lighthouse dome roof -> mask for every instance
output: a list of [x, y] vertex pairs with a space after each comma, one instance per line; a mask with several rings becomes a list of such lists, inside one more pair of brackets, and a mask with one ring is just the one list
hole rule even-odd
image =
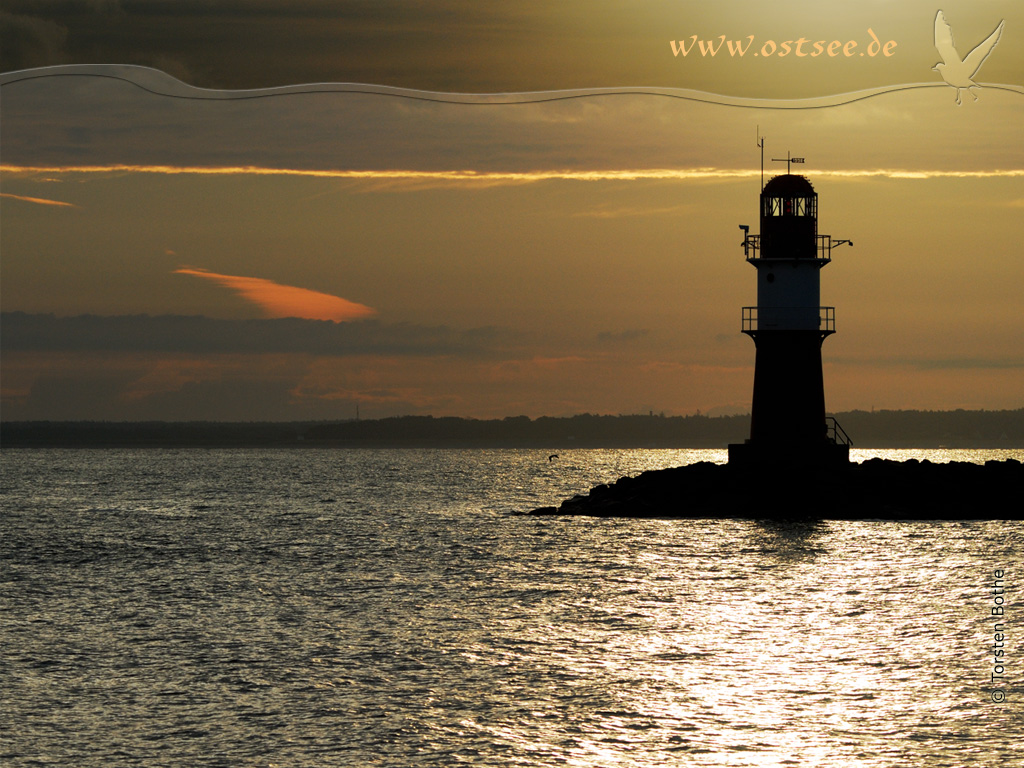
[[786, 174], [773, 177], [765, 186], [762, 192], [762, 196], [773, 197], [807, 197], [815, 195], [813, 187], [805, 176], [794, 174]]

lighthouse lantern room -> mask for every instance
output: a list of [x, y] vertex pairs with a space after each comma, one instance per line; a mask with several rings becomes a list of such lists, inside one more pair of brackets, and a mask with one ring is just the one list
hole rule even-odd
[[729, 464], [804, 463], [827, 464], [848, 462], [850, 442], [834, 419], [826, 419], [821, 350], [824, 339], [835, 331], [834, 307], [820, 306], [820, 272], [831, 260], [832, 248], [852, 242], [817, 234], [818, 195], [805, 176], [788, 173], [774, 177], [764, 185], [760, 197], [760, 234], [751, 234], [745, 225], [743, 246], [746, 259], [757, 270], [757, 306], [743, 308], [742, 331], [754, 340], [756, 350], [750, 436], [744, 443], [729, 445]]

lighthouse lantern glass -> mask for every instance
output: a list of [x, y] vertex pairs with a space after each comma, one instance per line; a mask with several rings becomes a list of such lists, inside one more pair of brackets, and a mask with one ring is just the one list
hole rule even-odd
[[765, 215], [771, 217], [793, 216], [800, 217], [816, 217], [816, 197], [768, 197], [764, 199]]

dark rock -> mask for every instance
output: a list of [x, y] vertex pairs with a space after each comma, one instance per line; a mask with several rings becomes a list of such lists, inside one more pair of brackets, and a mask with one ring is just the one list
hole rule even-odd
[[912, 460], [903, 463], [873, 458], [857, 465], [826, 467], [778, 464], [767, 467], [742, 467], [704, 463], [647, 472], [594, 488], [588, 495], [576, 495], [559, 506], [538, 508], [529, 514], [641, 518], [914, 519], [997, 519], [1014, 516], [1006, 500], [1016, 498], [1024, 481], [1024, 465], [1015, 460], [943, 464]]

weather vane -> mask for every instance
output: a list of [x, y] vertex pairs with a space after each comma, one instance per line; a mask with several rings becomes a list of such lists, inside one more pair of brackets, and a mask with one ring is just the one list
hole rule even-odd
[[796, 163], [802, 164], [806, 162], [804, 157], [791, 157], [789, 151], [787, 151], [787, 158], [772, 158], [772, 162], [787, 162], [787, 174], [791, 173], [790, 172], [790, 168], [791, 164]]

